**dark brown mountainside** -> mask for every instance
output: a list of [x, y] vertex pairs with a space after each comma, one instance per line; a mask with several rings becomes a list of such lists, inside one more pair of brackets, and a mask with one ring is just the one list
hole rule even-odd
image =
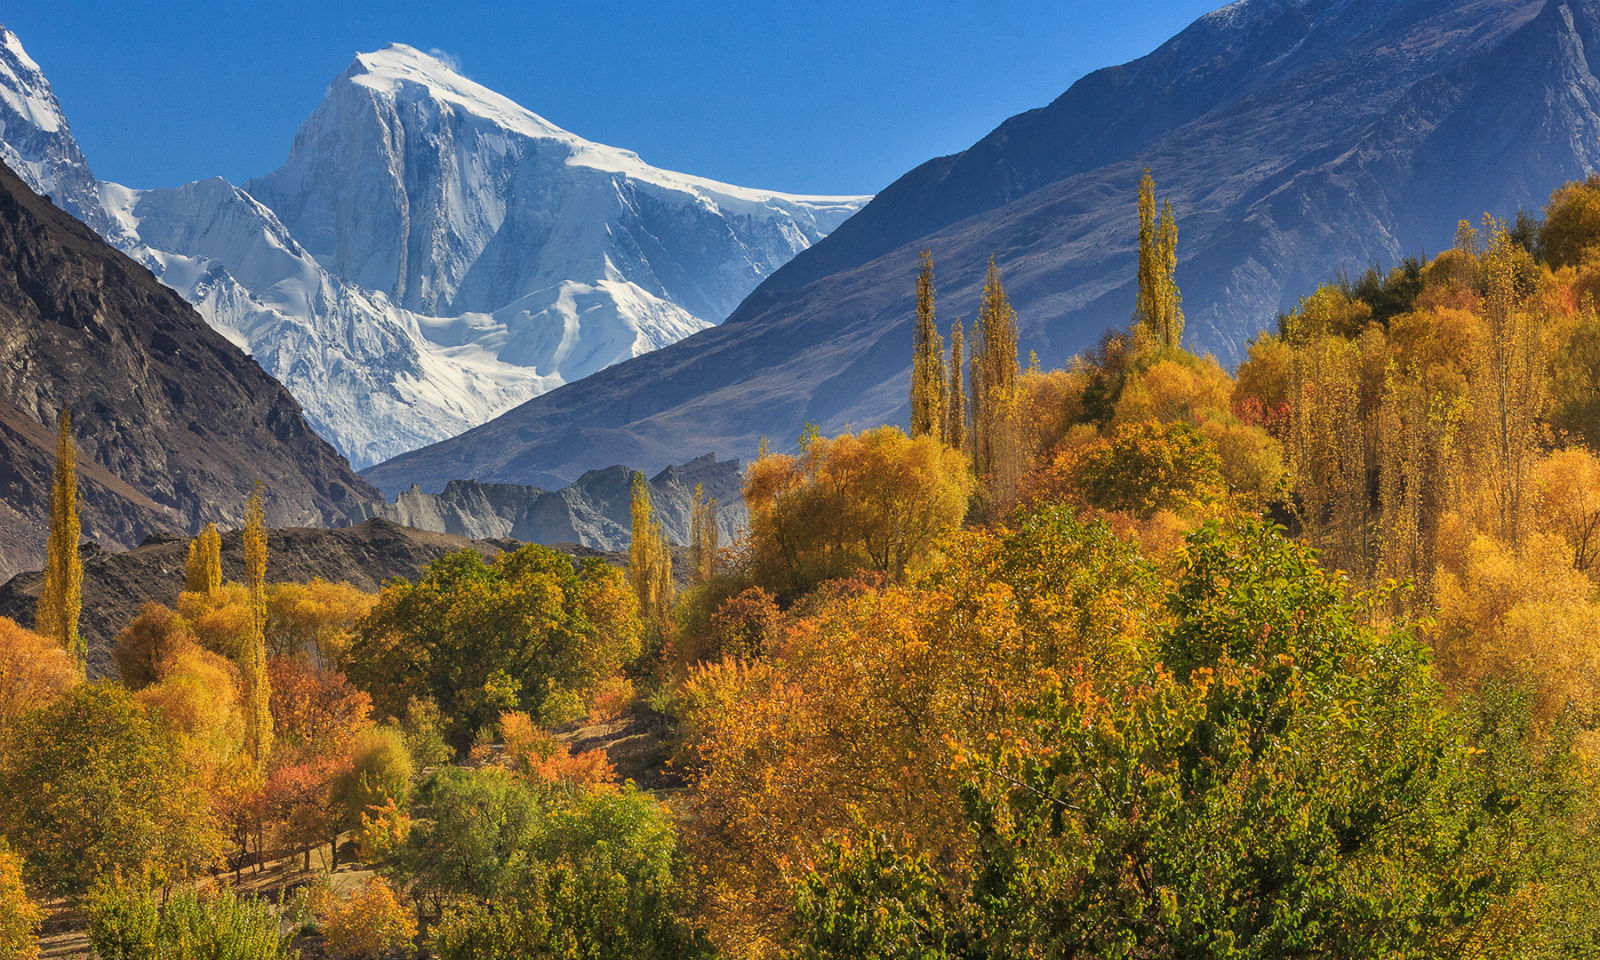
[[108, 548], [132, 546], [156, 531], [188, 532], [211, 520], [230, 527], [242, 524], [244, 504], [255, 481], [264, 482], [267, 521], [275, 527], [340, 523], [359, 505], [379, 498], [335, 450], [312, 431], [288, 392], [145, 269], [106, 244], [98, 235], [28, 189], [10, 170], [0, 165], [0, 577], [42, 565], [58, 409], [73, 408], [82, 480], [82, 527], [85, 538]]

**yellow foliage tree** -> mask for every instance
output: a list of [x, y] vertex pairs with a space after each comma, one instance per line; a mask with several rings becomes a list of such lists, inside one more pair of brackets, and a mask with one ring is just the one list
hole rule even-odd
[[717, 523], [717, 502], [715, 498], [706, 500], [701, 485], [697, 484], [694, 491], [691, 507], [691, 534], [690, 539], [691, 563], [694, 584], [701, 585], [709, 582], [716, 574], [719, 545], [719, 529]]
[[64, 407], [58, 418], [58, 449], [50, 500], [50, 531], [47, 547], [47, 557], [36, 616], [36, 630], [58, 643], [74, 658], [80, 677], [87, 674], [87, 649], [78, 628], [81, 605], [83, 571], [79, 551], [80, 529], [75, 446], [72, 437], [72, 413]]
[[46, 705], [78, 682], [80, 677], [72, 657], [53, 640], [19, 625], [7, 618], [0, 618], [0, 737], [28, 711]]
[[664, 619], [671, 605], [673, 593], [672, 562], [662, 523], [655, 516], [650, 489], [642, 473], [634, 472], [630, 510], [631, 528], [628, 568], [628, 581], [637, 599], [640, 619], [646, 623], [658, 623]]
[[985, 481], [991, 497], [1000, 505], [1011, 503], [1024, 466], [1025, 452], [1021, 449], [1017, 384], [1019, 372], [1017, 319], [1004, 288], [999, 268], [990, 257], [972, 351], [971, 385], [973, 409], [972, 431], [975, 469]]
[[949, 380], [945, 395], [946, 407], [944, 430], [944, 440], [948, 446], [968, 453], [967, 407], [968, 397], [963, 377], [966, 361], [963, 327], [959, 319], [952, 323], [950, 338], [950, 353], [947, 367]]
[[771, 455], [750, 465], [743, 492], [750, 515], [749, 557], [756, 580], [782, 595], [796, 596], [820, 582], [864, 570], [898, 577], [922, 560], [938, 538], [960, 524], [974, 485], [964, 456], [931, 436], [909, 438], [896, 428], [886, 426], [860, 433], [809, 439], [799, 456]]
[[204, 529], [190, 542], [185, 570], [185, 590], [200, 593], [211, 593], [218, 589], [222, 583], [220, 554], [221, 546], [221, 536], [215, 524], [208, 523]]
[[246, 647], [240, 660], [245, 718], [245, 748], [258, 770], [264, 768], [271, 748], [272, 724], [269, 706], [270, 692], [266, 661], [265, 634], [267, 619], [266, 579], [267, 561], [267, 539], [261, 490], [259, 482], [247, 505], [244, 547], [251, 630]]
[[1184, 322], [1179, 291], [1174, 278], [1176, 263], [1177, 229], [1170, 200], [1164, 201], [1158, 216], [1156, 209], [1154, 180], [1147, 168], [1139, 184], [1138, 197], [1139, 231], [1138, 267], [1138, 297], [1135, 310], [1135, 324], [1150, 344], [1163, 348], [1181, 347]]
[[942, 341], [936, 325], [933, 281], [934, 277], [930, 250], [923, 250], [916, 286], [916, 305], [913, 344], [913, 364], [911, 376], [911, 435], [915, 437], [927, 434], [940, 435], [944, 430], [947, 417], [946, 382]]

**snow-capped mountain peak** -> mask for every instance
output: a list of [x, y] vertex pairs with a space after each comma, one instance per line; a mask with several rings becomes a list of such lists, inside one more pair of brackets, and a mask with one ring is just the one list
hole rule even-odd
[[175, 188], [140, 190], [96, 181], [72, 138], [46, 79], [14, 35], [0, 27], [0, 156], [31, 184], [147, 266], [291, 390], [313, 424], [360, 468], [458, 433], [540, 393], [719, 323], [757, 283], [863, 206], [866, 197], [807, 197], [741, 187], [649, 166], [633, 152], [586, 140], [461, 74], [442, 60], [401, 43], [356, 56], [297, 134], [284, 167], [239, 187], [214, 178]]

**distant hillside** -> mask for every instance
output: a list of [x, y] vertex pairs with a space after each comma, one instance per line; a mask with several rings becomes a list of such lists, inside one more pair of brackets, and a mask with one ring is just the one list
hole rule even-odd
[[811, 420], [825, 432], [905, 420], [915, 270], [920, 249], [934, 252], [942, 329], [975, 315], [985, 260], [994, 254], [1020, 316], [1022, 347], [1050, 366], [1089, 346], [1109, 327], [1126, 325], [1133, 309], [1136, 253], [1135, 184], [1146, 166], [1175, 204], [1180, 231], [1178, 270], [1192, 345], [1235, 360], [1247, 339], [1334, 269], [1356, 270], [1448, 244], [1464, 196], [1503, 216], [1542, 204], [1554, 186], [1589, 172], [1600, 157], [1600, 0], [1244, 0], [1207, 15], [1145, 58], [1087, 75], [1052, 104], [1009, 119], [967, 151], [920, 165], [757, 288], [723, 325], [541, 396], [470, 432], [370, 469], [366, 476], [390, 494], [415, 482], [434, 491], [453, 478], [557, 486], [592, 468], [619, 461], [653, 469], [678, 460], [685, 447], [749, 457], [763, 434], [780, 450]]
[[[469, 480], [452, 481], [435, 495], [414, 487], [400, 493], [394, 503], [375, 504], [363, 509], [362, 516], [379, 516], [415, 528], [477, 538], [506, 537], [537, 543], [573, 543], [604, 550], [625, 550], [631, 538], [631, 494], [633, 470], [621, 465], [589, 472], [560, 490], [547, 491], [529, 485], [487, 484]], [[716, 499], [718, 525], [722, 542], [730, 543], [744, 532], [748, 517], [742, 497], [743, 464], [738, 460], [717, 461], [711, 454], [685, 464], [667, 468], [651, 479], [652, 501], [669, 544], [689, 544], [693, 496], [697, 485], [706, 499]]]
[[379, 496], [305, 421], [295, 400], [252, 360], [211, 328], [186, 302], [88, 228], [31, 191], [10, 169], [0, 166], [0, 577], [42, 565], [48, 526], [48, 499], [59, 408], [73, 408], [80, 463], [83, 536], [106, 547], [128, 547], [159, 531], [192, 531], [207, 522], [242, 526], [245, 501], [256, 480], [264, 484], [268, 524], [279, 526], [341, 523], [356, 506]]

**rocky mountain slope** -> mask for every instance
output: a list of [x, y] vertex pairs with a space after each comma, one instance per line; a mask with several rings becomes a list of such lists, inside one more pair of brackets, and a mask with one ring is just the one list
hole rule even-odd
[[160, 530], [190, 531], [207, 522], [242, 526], [245, 502], [255, 481], [263, 481], [268, 522], [279, 526], [339, 523], [357, 506], [378, 496], [306, 422], [292, 397], [248, 357], [208, 326], [189, 304], [84, 225], [32, 191], [10, 169], [0, 168], [0, 577], [41, 565], [48, 528], [48, 494], [55, 455], [58, 410], [72, 408], [81, 476], [83, 536], [106, 547], [131, 545]]
[[[531, 486], [461, 480], [449, 482], [438, 494], [430, 494], [415, 486], [399, 494], [394, 502], [364, 506], [360, 516], [378, 516], [410, 527], [474, 538], [508, 537], [535, 543], [577, 543], [603, 550], [625, 550], [631, 538], [631, 496], [633, 471], [621, 465], [590, 471], [560, 490], [547, 491]], [[716, 500], [719, 532], [722, 543], [731, 543], [743, 535], [748, 517], [742, 498], [743, 469], [740, 460], [717, 461], [711, 454], [664, 470], [650, 480], [653, 504], [669, 544], [689, 544], [693, 498], [697, 485], [705, 498]]]
[[917, 251], [933, 250], [942, 324], [974, 317], [987, 256], [996, 256], [1019, 314], [1022, 349], [1057, 364], [1130, 318], [1134, 300], [1136, 248], [1135, 184], [1146, 166], [1175, 204], [1180, 231], [1178, 274], [1192, 345], [1235, 360], [1249, 337], [1341, 265], [1350, 271], [1448, 245], [1457, 217], [1483, 207], [1503, 216], [1542, 204], [1552, 188], [1591, 170], [1600, 157], [1600, 0], [1240, 0], [1208, 15], [1144, 58], [1086, 76], [1050, 105], [1012, 118], [961, 154], [935, 159], [908, 173], [823, 241], [799, 255], [755, 290], [722, 326], [536, 398], [474, 431], [368, 470], [367, 477], [390, 493], [414, 483], [436, 490], [450, 479], [555, 485], [618, 459], [651, 469], [674, 461], [684, 446], [749, 457], [761, 436], [791, 438], [810, 420], [829, 431], [905, 420]]
[[169, 189], [137, 190], [94, 180], [42, 73], [11, 33], [0, 36], [0, 148], [35, 161], [19, 170], [41, 192], [62, 191], [63, 205], [150, 268], [291, 390], [314, 426], [359, 466], [453, 435], [538, 394], [719, 323], [755, 285], [862, 206], [867, 198], [797, 196], [733, 186], [651, 167], [633, 153], [584, 140], [456, 72], [439, 60], [401, 44], [357, 56], [299, 132], [285, 166], [240, 187], [216, 178]]

